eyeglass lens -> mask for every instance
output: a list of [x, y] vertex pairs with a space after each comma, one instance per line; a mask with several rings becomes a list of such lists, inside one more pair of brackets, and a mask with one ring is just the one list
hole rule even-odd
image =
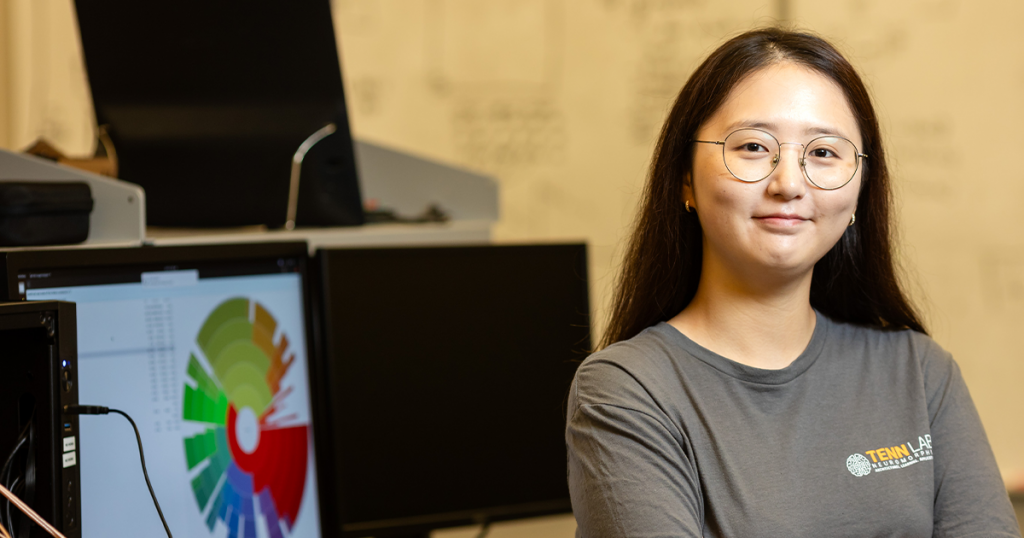
[[[740, 129], [730, 134], [724, 141], [723, 152], [725, 163], [730, 172], [740, 180], [748, 182], [755, 182], [765, 178], [773, 172], [780, 159], [780, 146], [778, 141], [767, 132], [756, 129]], [[858, 167], [857, 149], [850, 141], [840, 137], [824, 136], [815, 139], [806, 145], [802, 158], [802, 165], [807, 178], [815, 185], [824, 189], [833, 189], [841, 187], [851, 180]]]

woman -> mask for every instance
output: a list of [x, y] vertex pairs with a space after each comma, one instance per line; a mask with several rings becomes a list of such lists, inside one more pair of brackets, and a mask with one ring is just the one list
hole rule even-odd
[[882, 140], [868, 93], [851, 65], [830, 45], [816, 36], [769, 28], [743, 34], [720, 46], [691, 76], [672, 109], [658, 143], [638, 223], [627, 253], [604, 346], [579, 367], [570, 396], [567, 431], [570, 488], [580, 536], [664, 537], [671, 536], [1020, 536], [982, 426], [955, 362], [931, 340], [896, 279], [890, 237], [890, 190]]

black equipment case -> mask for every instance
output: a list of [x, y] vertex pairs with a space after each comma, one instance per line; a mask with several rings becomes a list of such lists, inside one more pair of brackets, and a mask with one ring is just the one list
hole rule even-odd
[[83, 182], [36, 182], [2, 181], [0, 185], [0, 246], [31, 246], [82, 243], [88, 238], [90, 214], [94, 206], [89, 185]]

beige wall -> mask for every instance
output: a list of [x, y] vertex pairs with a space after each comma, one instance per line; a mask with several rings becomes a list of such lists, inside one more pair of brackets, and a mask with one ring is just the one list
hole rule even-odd
[[[339, 31], [354, 134], [404, 150], [481, 170], [500, 179], [502, 217], [494, 232], [498, 241], [586, 240], [591, 247], [592, 294], [598, 329], [602, 326], [614, 271], [643, 180], [655, 136], [672, 98], [702, 55], [733, 32], [774, 21], [783, 9], [795, 23], [835, 39], [863, 73], [877, 101], [893, 159], [902, 234], [901, 250], [933, 334], [958, 360], [977, 403], [1006, 479], [1024, 480], [1024, 354], [1018, 338], [1024, 327], [1024, 228], [1019, 207], [1024, 197], [1024, 176], [1016, 134], [1024, 122], [1024, 5], [1016, 0], [808, 1], [610, 0], [335, 0], [335, 21]], [[1, 144], [18, 149], [43, 134], [71, 153], [91, 153], [93, 122], [69, 0], [0, 0], [0, 106]]]

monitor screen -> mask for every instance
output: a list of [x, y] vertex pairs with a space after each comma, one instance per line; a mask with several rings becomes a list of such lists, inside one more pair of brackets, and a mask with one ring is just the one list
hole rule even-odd
[[[79, 403], [120, 409], [133, 417], [140, 428], [150, 479], [175, 537], [320, 537], [320, 520], [315, 469], [313, 419], [304, 294], [305, 244], [217, 247], [159, 248], [8, 254], [9, 282], [23, 299], [72, 301], [77, 304]], [[137, 445], [131, 427], [118, 416], [82, 416], [79, 423], [83, 537], [92, 538], [119, 536], [159, 536], [164, 533], [142, 475]]]
[[341, 526], [344, 536], [386, 536], [441, 527], [570, 511], [564, 442], [564, 404], [576, 366], [590, 347], [585, 245], [566, 245], [320, 250], [316, 264], [323, 275], [323, 322], [334, 418], [331, 423], [337, 458], [335, 468]]

